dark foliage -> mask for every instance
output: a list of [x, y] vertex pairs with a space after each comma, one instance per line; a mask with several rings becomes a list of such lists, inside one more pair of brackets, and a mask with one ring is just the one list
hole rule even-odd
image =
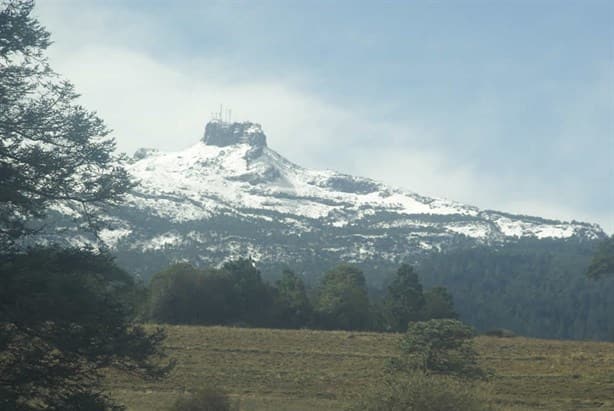
[[274, 293], [271, 287], [262, 281], [260, 274], [251, 260], [242, 259], [224, 264], [223, 269], [198, 269], [188, 264], [176, 264], [157, 274], [151, 280], [149, 316], [155, 321], [174, 324], [194, 324], [211, 325], [216, 324], [262, 326], [273, 325]]
[[393, 280], [389, 286], [385, 302], [385, 307], [388, 319], [393, 330], [402, 332], [406, 330], [409, 322], [421, 320], [423, 316], [423, 311], [425, 304], [425, 299], [422, 287], [417, 274], [411, 266], [404, 264], [399, 267]]
[[422, 319], [426, 320], [431, 319], [445, 319], [443, 318], [455, 319], [459, 317], [455, 310], [452, 296], [445, 287], [438, 286], [430, 289], [425, 292], [424, 295], [425, 304], [422, 313]]
[[487, 374], [479, 367], [477, 351], [473, 348], [472, 341], [474, 334], [472, 328], [457, 320], [449, 319], [435, 319], [427, 321], [410, 323], [407, 331], [401, 342], [401, 355], [398, 359], [392, 360], [391, 369], [397, 371], [412, 372], [416, 370], [429, 373], [448, 375], [465, 378], [482, 378]]
[[604, 277], [614, 277], [614, 236], [612, 236], [600, 243], [592, 259], [587, 271], [587, 276], [596, 279]]
[[121, 163], [122, 158], [114, 155], [115, 143], [101, 119], [76, 103], [78, 96], [70, 83], [61, 79], [49, 66], [44, 53], [50, 42], [49, 33], [32, 17], [33, 1], [7, 0], [0, 3], [0, 410], [99, 410], [118, 407], [100, 389], [100, 368], [113, 367], [155, 379], [168, 369], [151, 362], [162, 355], [160, 345], [164, 335], [160, 330], [150, 333], [132, 323], [139, 291], [131, 277], [117, 267], [108, 255], [87, 250], [44, 248], [26, 249], [27, 235], [44, 229], [42, 221], [53, 205], [72, 208], [79, 216], [80, 227], [96, 233], [100, 225], [95, 215], [102, 207], [116, 205], [133, 185]]
[[370, 311], [365, 279], [361, 270], [354, 266], [347, 264], [341, 264], [328, 271], [324, 276], [320, 285], [315, 306], [318, 326], [327, 329], [334, 329], [357, 330], [369, 328]]
[[239, 259], [224, 264], [222, 269], [228, 276], [232, 285], [231, 292], [228, 301], [236, 316], [233, 320], [238, 321], [244, 321], [249, 324], [254, 325], [261, 326], [269, 324], [273, 305], [273, 295], [271, 287], [266, 284], [262, 279], [260, 271], [256, 267], [254, 261], [250, 259]]
[[185, 398], [181, 398], [177, 400], [171, 409], [171, 411], [229, 411], [238, 410], [238, 404], [232, 401], [228, 395], [222, 390], [211, 387], [206, 387]]
[[99, 223], [96, 219], [97, 208], [117, 203], [132, 184], [118, 157], [114, 156], [115, 143], [101, 119], [76, 103], [77, 95], [72, 84], [62, 79], [49, 67], [44, 52], [50, 43], [50, 35], [32, 16], [33, 1], [8, 0], [0, 4], [0, 246], [6, 250], [25, 234], [42, 229], [40, 219], [45, 216], [49, 205], [60, 200], [83, 216], [82, 222], [95, 229]]
[[[280, 328], [299, 328], [342, 329], [355, 330], [364, 329], [379, 330], [390, 329], [386, 309], [370, 303], [362, 271], [353, 265], [341, 264], [326, 272], [320, 284], [316, 289], [308, 290], [300, 276], [286, 268], [273, 286], [263, 281], [260, 273], [252, 260], [241, 259], [228, 262], [220, 269], [205, 268], [199, 269], [185, 263], [176, 264], [153, 276], [149, 291], [148, 314], [150, 319], [157, 322], [177, 324], [268, 326]], [[414, 279], [410, 287], [398, 290], [391, 286], [388, 301], [396, 301], [401, 316], [410, 311], [411, 317], [402, 317], [394, 321], [428, 319], [430, 314], [452, 319], [455, 315], [450, 295], [441, 287], [423, 293], [416, 275], [410, 267], [404, 266], [398, 271], [404, 275], [409, 272]], [[414, 298], [420, 299], [420, 305], [413, 305]]]
[[88, 251], [47, 248], [31, 250], [27, 253], [6, 258], [0, 266], [0, 322], [1, 326], [0, 351], [0, 409], [28, 410], [43, 407], [60, 410], [83, 409], [102, 409], [106, 406], [116, 406], [99, 389], [100, 375], [99, 370], [105, 367], [113, 367], [146, 377], [156, 378], [163, 375], [169, 368], [157, 366], [155, 359], [163, 356], [160, 344], [164, 337], [162, 329], [150, 334], [132, 323], [138, 292], [131, 276], [117, 268], [109, 256]]
[[422, 261], [418, 268], [425, 286], [444, 286], [453, 296], [455, 309], [463, 321], [475, 327], [480, 332], [498, 328], [508, 329], [519, 335], [543, 338], [568, 339], [593, 339], [608, 340], [614, 336], [614, 323], [611, 318], [614, 305], [614, 277], [603, 276], [598, 282], [585, 276], [595, 249], [595, 243], [572, 240], [567, 241], [555, 240], [525, 240], [499, 247], [483, 247], [439, 253]]
[[275, 297], [275, 324], [284, 328], [301, 328], [311, 323], [313, 316], [313, 309], [307, 294], [306, 288], [302, 278], [289, 269], [283, 270], [281, 278], [276, 282]]

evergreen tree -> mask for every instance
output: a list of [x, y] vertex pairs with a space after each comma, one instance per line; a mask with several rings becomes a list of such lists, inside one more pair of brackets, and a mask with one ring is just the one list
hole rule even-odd
[[138, 302], [138, 291], [131, 276], [117, 267], [110, 256], [81, 250], [48, 248], [31, 250], [27, 253], [10, 256], [0, 263], [0, 410], [104, 410], [110, 407], [120, 409], [101, 391], [101, 368], [113, 367], [148, 377], [162, 376], [168, 368], [158, 366], [154, 360], [162, 356], [161, 343], [164, 337], [162, 330], [150, 333], [132, 322]]
[[228, 262], [223, 265], [223, 270], [229, 275], [233, 289], [231, 296], [230, 304], [236, 312], [235, 321], [244, 322], [251, 325], [265, 325], [269, 323], [273, 304], [273, 298], [272, 291], [268, 285], [262, 280], [260, 271], [257, 269], [253, 260], [241, 258], [240, 259]]
[[204, 277], [201, 272], [188, 263], [178, 263], [153, 276], [150, 285], [150, 299], [149, 306], [151, 319], [159, 323], [182, 324], [198, 324], [197, 318], [202, 316], [200, 305], [203, 300], [202, 290]]
[[323, 277], [318, 294], [316, 308], [320, 324], [324, 328], [353, 330], [364, 329], [369, 326], [370, 310], [364, 274], [355, 266], [347, 264], [341, 264], [328, 271]]
[[0, 4], [0, 98], [0, 245], [5, 251], [25, 234], [42, 229], [40, 219], [44, 217], [50, 204], [61, 201], [81, 214], [84, 223], [93, 228], [97, 227], [96, 213], [98, 208], [117, 203], [133, 184], [121, 164], [121, 158], [114, 155], [115, 144], [102, 120], [75, 102], [78, 97], [72, 84], [60, 78], [50, 67], [45, 56], [45, 50], [50, 44], [50, 34], [31, 16], [33, 1], [8, 0]]
[[289, 269], [283, 270], [281, 279], [276, 282], [276, 309], [277, 321], [279, 325], [285, 328], [298, 328], [306, 325], [311, 321], [312, 313], [312, 307], [307, 295], [305, 286], [302, 278]]
[[554, 240], [523, 239], [494, 249], [488, 246], [454, 250], [429, 256], [421, 262], [420, 269], [425, 286], [444, 286], [454, 296], [454, 308], [462, 320], [475, 327], [480, 332], [496, 329], [508, 329], [519, 335], [541, 338], [576, 339], [611, 339], [613, 329], [610, 321], [614, 304], [614, 276], [602, 276], [598, 282], [585, 275], [599, 242], [574, 239]]
[[587, 272], [588, 277], [597, 279], [608, 276], [614, 277], [614, 234], [599, 244], [598, 248], [593, 257]]
[[388, 292], [385, 301], [385, 307], [387, 314], [388, 320], [393, 330], [398, 331], [406, 331], [409, 322], [421, 320], [425, 301], [422, 288], [417, 274], [411, 266], [404, 264], [399, 267], [393, 280], [388, 288]]
[[160, 323], [214, 325], [230, 324], [242, 321], [247, 322], [247, 319], [241, 317], [240, 307], [236, 305], [238, 298], [234, 280], [227, 271], [216, 269], [198, 269], [186, 263], [178, 263], [165, 270], [154, 275], [150, 285], [149, 315], [152, 320]]
[[131, 277], [117, 268], [109, 257], [89, 250], [22, 249], [24, 236], [42, 228], [42, 221], [51, 205], [60, 202], [81, 214], [85, 226], [94, 231], [99, 227], [95, 212], [102, 207], [117, 204], [132, 184], [118, 156], [113, 155], [115, 144], [102, 120], [76, 103], [77, 95], [69, 82], [63, 80], [49, 67], [44, 53], [50, 42], [49, 34], [32, 15], [33, 1], [5, 0], [0, 5], [0, 410], [48, 409], [53, 410], [101, 410], [116, 407], [101, 391], [99, 369], [112, 366], [151, 377], [162, 375], [167, 369], [158, 367], [149, 359], [161, 355], [162, 331], [148, 333], [133, 323], [136, 292]]
[[449, 319], [434, 319], [428, 321], [411, 323], [401, 342], [401, 356], [391, 361], [391, 370], [396, 371], [412, 372], [418, 370], [429, 373], [453, 375], [464, 378], [483, 378], [487, 374], [479, 367], [478, 354], [473, 345], [473, 340], [474, 333], [472, 328], [457, 320]]
[[434, 288], [427, 290], [424, 295], [425, 304], [423, 310], [423, 317], [425, 320], [434, 319], [442, 319], [446, 318], [450, 319], [454, 319], [458, 318], [458, 314], [454, 310], [453, 298], [446, 288], [442, 287], [434, 287]]

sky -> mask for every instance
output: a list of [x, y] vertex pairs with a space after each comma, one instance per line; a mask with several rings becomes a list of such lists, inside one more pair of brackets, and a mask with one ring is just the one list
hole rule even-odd
[[233, 120], [259, 122], [267, 135], [269, 147], [304, 167], [335, 170], [378, 180], [425, 195], [454, 200], [483, 208], [564, 220], [577, 220], [600, 224], [610, 234], [614, 232], [614, 2], [609, 0], [556, 0], [339, 1], [295, 0], [276, 1], [38, 0], [34, 14], [51, 33], [54, 43], [47, 51], [53, 68], [76, 85], [82, 105], [97, 112], [113, 130], [120, 151], [132, 154], [139, 146], [171, 151], [184, 149], [198, 142], [211, 115], [222, 104], [232, 110]]

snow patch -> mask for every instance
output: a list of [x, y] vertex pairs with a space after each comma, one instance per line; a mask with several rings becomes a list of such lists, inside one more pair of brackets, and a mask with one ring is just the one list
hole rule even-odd
[[143, 250], [158, 250], [163, 249], [169, 247], [176, 247], [183, 242], [182, 237], [178, 234], [174, 232], [166, 232], [166, 233], [153, 237], [148, 240], [140, 243]]
[[116, 229], [102, 229], [98, 234], [100, 238], [105, 244], [105, 245], [109, 247], [113, 247], [117, 245], [117, 244], [122, 238], [126, 237], [132, 233], [132, 230], [125, 228], [118, 228]]

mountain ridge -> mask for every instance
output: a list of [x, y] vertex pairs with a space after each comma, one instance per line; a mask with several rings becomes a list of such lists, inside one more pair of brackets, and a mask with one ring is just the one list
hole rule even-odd
[[396, 263], [427, 252], [442, 251], [459, 245], [498, 244], [525, 238], [546, 239], [598, 239], [606, 236], [597, 224], [567, 222], [481, 209], [450, 200], [428, 197], [367, 178], [353, 176], [329, 170], [314, 170], [301, 167], [270, 148], [260, 125], [252, 122], [228, 123], [217, 120], [207, 124], [201, 140], [185, 150], [166, 153], [153, 149], [139, 149], [127, 169], [139, 183], [127, 196], [125, 204], [107, 214], [108, 227], [99, 236], [112, 250], [137, 253], [142, 252], [165, 254], [160, 259], [168, 262], [189, 261], [198, 264], [218, 263], [229, 258], [250, 256], [256, 260], [297, 262], [322, 257], [327, 259], [352, 262], [378, 261]]

